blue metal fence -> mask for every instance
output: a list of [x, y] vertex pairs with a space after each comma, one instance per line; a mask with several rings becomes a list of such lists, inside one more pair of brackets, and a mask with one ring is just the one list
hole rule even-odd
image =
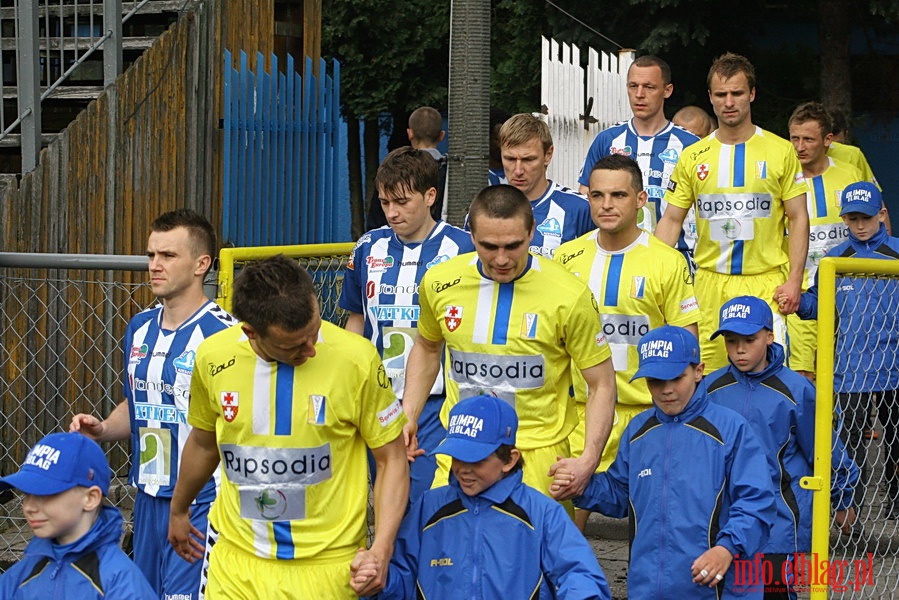
[[341, 162], [339, 95], [339, 62], [333, 60], [329, 77], [325, 60], [320, 60], [318, 78], [312, 76], [312, 59], [306, 58], [304, 78], [294, 71], [294, 58], [287, 56], [286, 74], [278, 71], [278, 57], [271, 55], [271, 73], [265, 71], [263, 54], [257, 54], [255, 73], [249, 69], [247, 54], [239, 52], [239, 70], [234, 68], [231, 52], [225, 51], [224, 124], [223, 241], [238, 246], [284, 245], [340, 242], [351, 240], [349, 205], [338, 179], [338, 167]]

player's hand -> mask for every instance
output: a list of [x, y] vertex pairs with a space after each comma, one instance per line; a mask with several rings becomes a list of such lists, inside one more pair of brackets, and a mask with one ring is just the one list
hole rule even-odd
[[834, 518], [835, 524], [839, 527], [842, 534], [845, 535], [850, 535], [853, 526], [857, 520], [857, 516], [854, 506], [847, 509], [835, 511]]
[[773, 299], [778, 305], [778, 309], [781, 314], [787, 315], [795, 313], [798, 310], [801, 293], [801, 283], [797, 284], [788, 281], [777, 287], [774, 294]]
[[191, 563], [204, 557], [205, 550], [204, 535], [190, 522], [190, 512], [182, 514], [170, 514], [168, 538], [169, 542], [178, 555], [183, 559]]
[[701, 585], [705, 585], [711, 588], [720, 584], [723, 580], [732, 562], [733, 557], [727, 549], [720, 545], [716, 545], [699, 556], [693, 563], [691, 567], [691, 571], [693, 582]]
[[105, 423], [92, 415], [80, 413], [74, 416], [69, 427], [69, 432], [78, 432], [92, 439], [97, 440], [102, 436], [105, 430]]
[[560, 467], [554, 470], [556, 471], [551, 471], [553, 475], [553, 481], [550, 486], [550, 492], [555, 498], [555, 495], [568, 487], [574, 479], [574, 474], [564, 467]]
[[359, 548], [350, 566], [350, 586], [357, 595], [361, 597], [375, 594], [383, 590], [386, 583], [388, 561], [372, 551], [364, 548]]
[[582, 457], [577, 459], [557, 457], [557, 462], [550, 469], [548, 475], [554, 478], [549, 490], [552, 497], [558, 500], [567, 500], [581, 495], [586, 488], [595, 470], [594, 466], [588, 462]]
[[403, 436], [407, 457], [410, 463], [414, 462], [417, 457], [425, 454], [426, 450], [418, 447], [417, 432], [417, 423], [415, 423], [410, 419], [403, 428]]

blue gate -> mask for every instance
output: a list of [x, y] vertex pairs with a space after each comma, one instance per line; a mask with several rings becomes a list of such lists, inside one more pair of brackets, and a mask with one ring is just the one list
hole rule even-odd
[[271, 73], [265, 72], [263, 54], [256, 55], [257, 74], [249, 69], [247, 55], [240, 51], [239, 70], [234, 69], [231, 52], [226, 50], [224, 82], [224, 129], [223, 242], [238, 246], [282, 245], [338, 242], [351, 240], [349, 202], [340, 191], [338, 172], [340, 161], [339, 62], [332, 61], [332, 76], [327, 76], [325, 60], [320, 60], [319, 77], [312, 77], [312, 59], [306, 58], [305, 78], [294, 72], [294, 59], [288, 56], [285, 74], [278, 71], [278, 58], [271, 55]]

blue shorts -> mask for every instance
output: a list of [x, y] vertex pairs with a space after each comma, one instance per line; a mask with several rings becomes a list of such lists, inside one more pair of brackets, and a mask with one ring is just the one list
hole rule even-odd
[[[133, 545], [134, 549], [134, 562], [145, 576], [151, 586], [163, 599], [173, 597], [179, 600], [201, 600], [200, 585], [203, 562], [198, 560], [191, 564], [177, 555], [168, 541], [170, 498], [160, 498], [138, 491], [136, 495], [133, 517], [134, 525]], [[201, 532], [208, 535], [208, 514], [211, 503], [198, 503], [191, 506], [191, 523]]]

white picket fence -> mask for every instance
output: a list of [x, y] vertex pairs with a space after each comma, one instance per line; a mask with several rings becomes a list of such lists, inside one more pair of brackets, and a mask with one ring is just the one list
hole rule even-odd
[[628, 68], [635, 58], [635, 51], [622, 49], [617, 56], [588, 48], [588, 63], [586, 69], [581, 66], [580, 51], [578, 47], [542, 37], [541, 102], [545, 112], [542, 116], [548, 124], [554, 141], [554, 155], [548, 170], [548, 178], [577, 190], [577, 178], [588, 149], [598, 132], [631, 116], [626, 90], [626, 76]]

